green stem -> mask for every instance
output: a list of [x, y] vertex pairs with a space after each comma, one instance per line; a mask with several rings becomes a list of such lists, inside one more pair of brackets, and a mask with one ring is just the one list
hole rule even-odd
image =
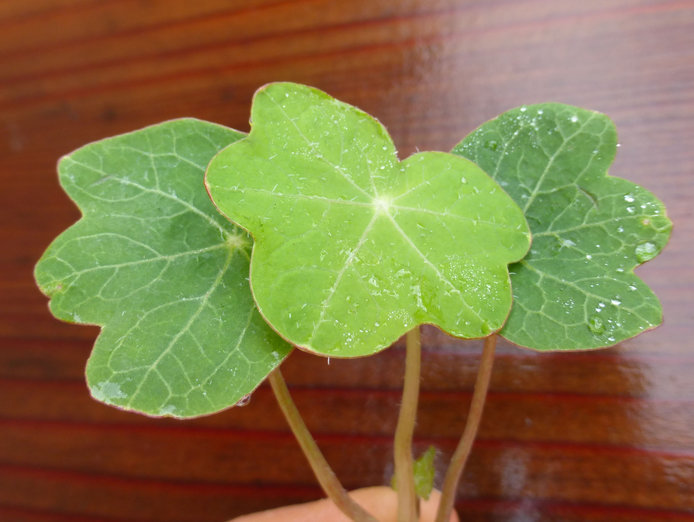
[[327, 462], [307, 428], [295, 404], [292, 399], [286, 384], [279, 369], [269, 374], [269, 381], [278, 403], [293, 433], [312, 468], [315, 475], [323, 490], [338, 509], [355, 522], [378, 522], [378, 520], [366, 511], [350, 497], [339, 481]]
[[419, 392], [421, 357], [421, 350], [420, 329], [417, 327], [406, 334], [406, 355], [405, 374], [402, 400], [394, 440], [394, 454], [395, 476], [398, 500], [398, 522], [416, 522], [419, 517], [419, 504], [415, 489], [413, 468], [412, 441], [416, 417]]
[[441, 499], [437, 512], [435, 522], [449, 522], [454, 503], [457, 486], [474, 442], [482, 415], [491, 376], [496, 342], [496, 334], [493, 334], [485, 339], [483, 351], [466, 425], [458, 445], [453, 455], [443, 483]]

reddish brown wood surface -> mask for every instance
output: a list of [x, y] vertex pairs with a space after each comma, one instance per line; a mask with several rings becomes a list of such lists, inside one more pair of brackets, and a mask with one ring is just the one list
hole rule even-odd
[[[522, 103], [560, 101], [603, 111], [617, 122], [622, 146], [611, 172], [647, 186], [665, 201], [676, 228], [666, 253], [638, 271], [663, 300], [665, 325], [604, 352], [547, 355], [500, 344], [482, 429], [461, 486], [457, 509], [470, 521], [694, 521], [694, 243], [692, 209], [694, 189], [694, 2], [669, 0], [502, 1], [420, 0], [259, 0], [251, 2], [220, 0], [5, 0], [0, 7], [0, 521], [219, 521], [250, 511], [315, 498], [321, 495], [266, 386], [256, 392], [249, 406], [189, 422], [151, 419], [111, 409], [90, 400], [83, 381], [83, 368], [97, 330], [54, 321], [33, 282], [31, 268], [51, 239], [79, 216], [57, 184], [56, 158], [87, 142], [173, 117], [195, 116], [246, 130], [252, 92], [267, 81], [290, 80], [314, 85], [377, 116], [389, 128], [403, 157], [418, 149], [447, 150], [481, 122]], [[284, 372], [329, 461], [349, 488], [388, 482], [391, 471], [390, 452], [404, 358], [400, 344], [372, 358], [330, 362], [296, 352]], [[424, 378], [417, 437], [419, 449], [435, 443], [440, 473], [463, 425], [481, 344], [454, 340], [427, 327], [424, 337]]]

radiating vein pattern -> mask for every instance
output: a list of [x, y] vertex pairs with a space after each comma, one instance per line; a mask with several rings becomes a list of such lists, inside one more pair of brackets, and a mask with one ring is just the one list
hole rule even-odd
[[254, 97], [251, 134], [222, 151], [209, 165], [206, 182], [215, 203], [227, 217], [250, 232], [255, 242], [251, 264], [251, 284], [261, 314], [285, 338], [304, 349], [332, 356], [361, 356], [384, 349], [416, 324], [431, 323], [458, 337], [482, 337], [501, 327], [508, 313], [511, 299], [507, 264], [523, 257], [529, 245], [529, 233], [521, 211], [491, 178], [471, 162], [446, 153], [421, 153], [399, 162], [394, 145], [382, 125], [367, 114], [312, 88], [283, 83], [263, 87]]
[[55, 240], [37, 265], [36, 276], [41, 288], [51, 299], [50, 308], [57, 317], [74, 322], [103, 326], [87, 366], [87, 379], [93, 396], [107, 403], [148, 414], [187, 417], [210, 413], [233, 405], [249, 393], [280, 363], [290, 349], [263, 321], [253, 303], [248, 280], [251, 241], [244, 231], [232, 225], [215, 210], [203, 186], [204, 168], [215, 153], [244, 135], [207, 122], [184, 118], [88, 145], [63, 158], [59, 165], [60, 183], [80, 208], [84, 217]]
[[671, 228], [663, 204], [645, 189], [628, 181], [606, 175], [616, 153], [617, 137], [613, 123], [603, 114], [559, 104], [541, 104], [514, 109], [483, 125], [456, 146], [453, 152], [472, 160], [492, 175], [524, 211], [533, 235], [533, 246], [524, 261], [511, 266], [514, 301], [512, 312], [502, 334], [514, 343], [543, 350], [594, 348], [613, 345], [659, 324], [663, 318], [657, 296], [632, 272], [636, 266], [656, 256], [667, 242]]

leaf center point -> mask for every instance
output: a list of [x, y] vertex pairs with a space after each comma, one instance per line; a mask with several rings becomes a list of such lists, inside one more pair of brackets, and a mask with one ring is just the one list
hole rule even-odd
[[373, 205], [376, 213], [380, 214], [384, 213], [388, 213], [390, 209], [393, 201], [389, 198], [384, 196], [380, 196], [373, 199]]

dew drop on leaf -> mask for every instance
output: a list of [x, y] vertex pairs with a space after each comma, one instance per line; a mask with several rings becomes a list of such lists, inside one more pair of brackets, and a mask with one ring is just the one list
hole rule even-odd
[[657, 255], [657, 248], [655, 244], [651, 242], [645, 242], [636, 246], [635, 250], [635, 254], [637, 259], [641, 264], [652, 259]]
[[241, 398], [235, 405], [237, 407], [244, 407], [248, 405], [251, 401], [251, 394], [250, 394]]
[[588, 321], [588, 326], [591, 332], [595, 334], [600, 334], [604, 332], [605, 327], [603, 322], [601, 318], [597, 316], [591, 316]]

